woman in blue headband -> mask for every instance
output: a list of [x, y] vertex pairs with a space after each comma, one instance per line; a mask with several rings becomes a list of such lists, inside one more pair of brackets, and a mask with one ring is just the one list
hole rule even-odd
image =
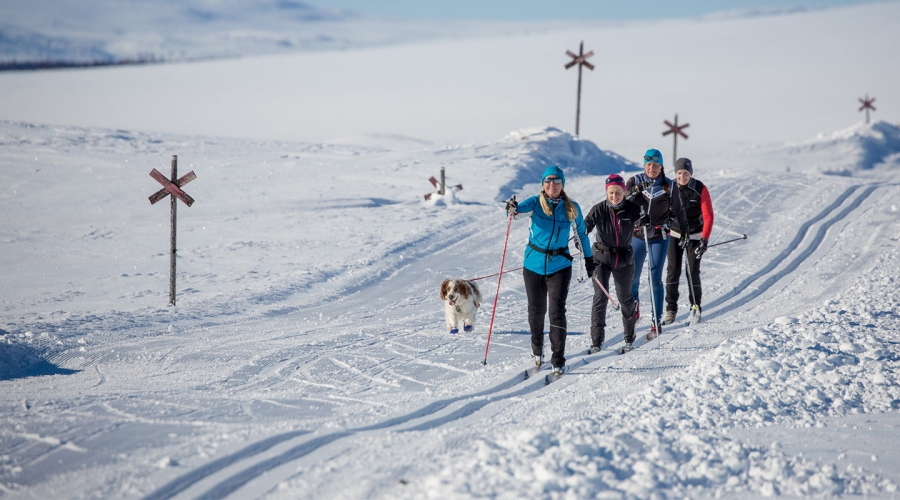
[[507, 203], [507, 211], [510, 215], [532, 212], [529, 242], [525, 251], [523, 274], [528, 302], [528, 319], [531, 332], [533, 358], [537, 367], [543, 363], [544, 319], [549, 307], [551, 358], [554, 374], [562, 374], [565, 369], [565, 345], [567, 332], [566, 303], [572, 272], [572, 257], [569, 252], [568, 243], [571, 229], [576, 232], [584, 252], [585, 265], [589, 275], [593, 275], [594, 265], [590, 244], [580, 206], [564, 193], [565, 179], [562, 169], [557, 166], [550, 166], [543, 172], [541, 193], [517, 203], [514, 198]]

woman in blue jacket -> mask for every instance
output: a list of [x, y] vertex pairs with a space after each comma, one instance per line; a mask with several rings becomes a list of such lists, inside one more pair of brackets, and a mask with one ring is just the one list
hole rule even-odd
[[528, 317], [532, 340], [532, 351], [535, 364], [539, 366], [543, 363], [544, 319], [549, 307], [551, 358], [554, 375], [564, 372], [565, 360], [564, 352], [567, 332], [566, 303], [572, 272], [573, 257], [569, 254], [568, 243], [571, 229], [575, 229], [583, 250], [586, 268], [589, 276], [593, 274], [595, 265], [580, 206], [568, 198], [564, 191], [565, 179], [562, 169], [557, 166], [550, 166], [543, 172], [541, 193], [517, 203], [514, 198], [507, 203], [507, 211], [510, 215], [532, 212], [529, 242], [525, 251], [523, 274], [528, 302]]

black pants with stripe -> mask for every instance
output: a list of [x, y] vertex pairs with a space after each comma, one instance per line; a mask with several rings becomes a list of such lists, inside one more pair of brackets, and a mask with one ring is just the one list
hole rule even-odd
[[544, 317], [549, 311], [549, 320], [550, 324], [549, 333], [552, 355], [550, 361], [554, 367], [565, 365], [565, 347], [567, 331], [566, 310], [566, 304], [572, 273], [572, 267], [570, 266], [549, 275], [541, 275], [524, 268], [523, 275], [528, 302], [528, 317], [531, 334], [532, 354], [542, 354], [544, 341]]
[[[678, 238], [669, 238], [669, 245], [667, 259], [667, 273], [665, 287], [665, 310], [670, 311], [677, 311], [679, 296], [679, 283], [682, 272], [684, 251], [678, 247]], [[701, 306], [702, 291], [700, 275], [700, 264], [701, 260], [696, 257], [695, 251], [701, 242], [697, 240], [690, 240], [686, 249], [687, 257], [687, 264], [690, 271], [690, 282], [694, 287], [689, 286], [687, 291], [690, 304]]]

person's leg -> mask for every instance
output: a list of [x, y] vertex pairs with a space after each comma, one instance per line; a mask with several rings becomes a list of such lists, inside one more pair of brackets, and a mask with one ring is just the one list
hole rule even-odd
[[646, 255], [646, 246], [644, 240], [636, 237], [632, 240], [632, 245], [634, 257], [634, 273], [631, 288], [632, 295], [635, 301], [639, 301], [639, 292], [641, 273], [643, 268]]
[[683, 252], [679, 247], [677, 238], [668, 238], [667, 270], [665, 288], [665, 310], [668, 311], [676, 312], [678, 308], [679, 290], [679, 283], [681, 275], [682, 256]]
[[648, 257], [652, 266], [651, 277], [652, 291], [654, 299], [655, 311], [654, 319], [659, 326], [659, 321], [662, 316], [664, 296], [664, 288], [662, 278], [667, 250], [667, 240], [661, 239], [650, 241], [650, 249], [648, 249]]
[[634, 311], [635, 305], [635, 301], [631, 293], [631, 284], [634, 272], [634, 265], [629, 265], [620, 268], [612, 272], [617, 296], [618, 298], [623, 319], [624, 335], [624, 341], [633, 343], [635, 339], [635, 325], [636, 321]]
[[539, 355], [543, 354], [544, 332], [544, 319], [547, 309], [547, 285], [545, 276], [535, 273], [527, 269], [523, 269], [523, 275], [528, 303], [528, 320], [531, 333], [532, 349], [532, 354]]
[[[608, 298], [593, 279], [591, 279], [594, 289], [591, 313], [591, 332], [592, 346], [602, 346], [605, 337], [606, 315], [606, 310], [608, 303]], [[608, 292], [609, 286], [610, 268], [604, 264], [598, 264], [596, 275]]]
[[569, 266], [547, 277], [546, 284], [548, 303], [548, 310], [550, 323], [549, 334], [552, 354], [551, 362], [554, 367], [565, 365], [565, 348], [567, 332], [566, 309], [566, 304], [573, 267]]
[[691, 247], [689, 247], [687, 260], [691, 273], [692, 296], [691, 299], [692, 304], [699, 306], [701, 305], [702, 291], [700, 273], [700, 265], [702, 258], [700, 259], [696, 258], [695, 249], [699, 246], [699, 242], [692, 241]]

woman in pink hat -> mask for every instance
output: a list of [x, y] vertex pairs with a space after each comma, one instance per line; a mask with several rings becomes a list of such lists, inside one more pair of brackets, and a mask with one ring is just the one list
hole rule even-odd
[[627, 352], [632, 350], [635, 337], [635, 303], [631, 290], [634, 269], [634, 255], [631, 242], [641, 214], [639, 205], [625, 198], [625, 180], [617, 174], [610, 174], [605, 183], [607, 199], [593, 206], [585, 218], [585, 226], [588, 233], [596, 227], [597, 231], [592, 248], [596, 270], [591, 278], [594, 289], [591, 316], [591, 335], [592, 343], [591, 352], [597, 352], [602, 349], [605, 338], [607, 295], [600, 288], [598, 282], [608, 291], [610, 275], [614, 280], [616, 293], [623, 317], [624, 337], [626, 344], [622, 351]]

